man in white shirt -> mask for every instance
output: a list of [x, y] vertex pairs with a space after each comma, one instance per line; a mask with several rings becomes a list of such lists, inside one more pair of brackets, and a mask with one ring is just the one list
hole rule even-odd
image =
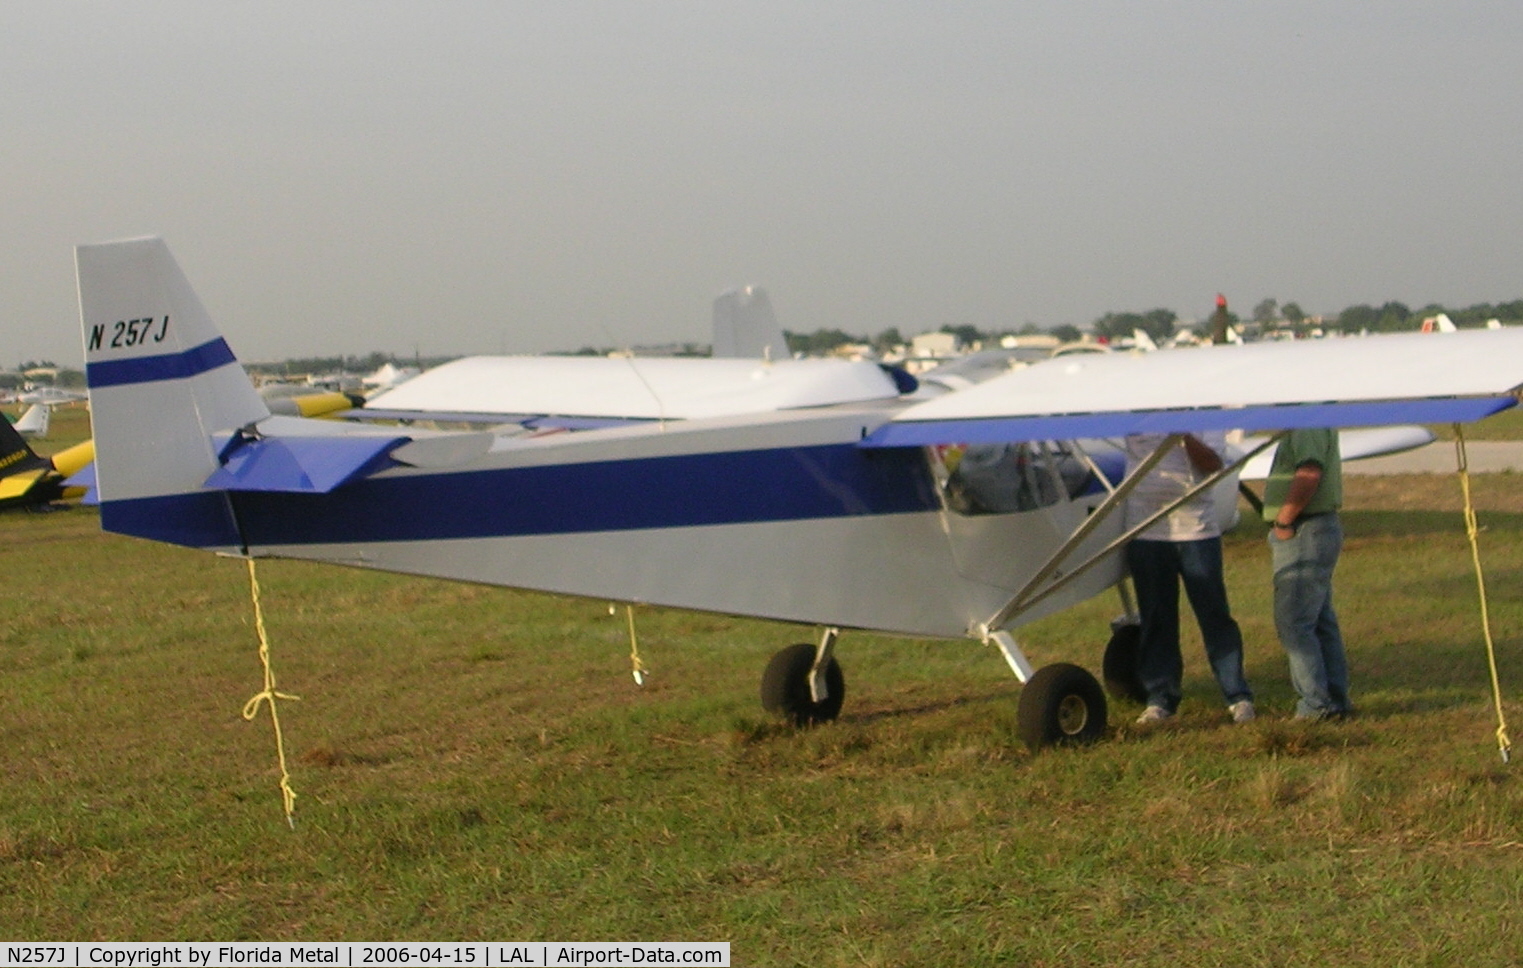
[[[1253, 697], [1243, 672], [1243, 643], [1240, 629], [1230, 613], [1223, 574], [1221, 538], [1212, 493], [1209, 488], [1141, 531], [1127, 546], [1126, 558], [1136, 591], [1141, 622], [1138, 652], [1138, 676], [1147, 694], [1147, 707], [1137, 721], [1140, 725], [1161, 722], [1175, 715], [1182, 693], [1183, 663], [1179, 638], [1179, 586], [1182, 582], [1200, 628], [1207, 656], [1235, 723], [1254, 719]], [[1172, 502], [1222, 466], [1226, 439], [1219, 433], [1186, 434], [1180, 444], [1171, 448], [1129, 495], [1126, 504], [1127, 526], [1133, 527]], [[1143, 434], [1126, 438], [1128, 476], [1165, 439], [1165, 435]]]

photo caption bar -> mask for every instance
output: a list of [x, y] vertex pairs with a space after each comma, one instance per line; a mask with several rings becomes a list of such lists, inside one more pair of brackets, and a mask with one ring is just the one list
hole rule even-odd
[[247, 968], [251, 966], [380, 968], [434, 966], [457, 968], [529, 968], [623, 966], [710, 966], [726, 968], [731, 964], [729, 942], [420, 942], [358, 943], [314, 942], [170, 943], [148, 942], [44, 943], [4, 942], [5, 965], [67, 968]]

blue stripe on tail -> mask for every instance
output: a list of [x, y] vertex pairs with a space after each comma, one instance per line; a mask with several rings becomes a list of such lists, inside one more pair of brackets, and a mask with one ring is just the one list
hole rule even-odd
[[180, 353], [127, 359], [92, 362], [87, 365], [87, 378], [90, 388], [98, 388], [190, 378], [236, 361], [234, 353], [221, 337]]

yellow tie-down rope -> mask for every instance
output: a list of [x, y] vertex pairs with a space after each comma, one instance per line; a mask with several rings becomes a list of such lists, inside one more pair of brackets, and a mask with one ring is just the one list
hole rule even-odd
[[263, 669], [264, 689], [247, 701], [242, 711], [243, 718], [251, 722], [257, 714], [261, 703], [268, 702], [276, 743], [277, 756], [281, 774], [280, 788], [282, 793], [284, 810], [288, 825], [294, 829], [294, 802], [297, 796], [291, 786], [284, 747], [282, 731], [278, 715], [277, 700], [287, 700], [298, 701], [301, 697], [278, 692], [270, 660], [268, 639], [262, 615], [259, 585], [257, 579], [254, 558], [247, 559], [256, 629], [259, 641], [259, 654]]
[[633, 609], [633, 604], [629, 602], [626, 606], [629, 633], [631, 644], [631, 652], [630, 656], [632, 668], [632, 676], [637, 685], [643, 686], [645, 676], [649, 672], [639, 654], [638, 642], [636, 632]]
[[1473, 504], [1468, 473], [1468, 462], [1462, 426], [1456, 422], [1454, 426], [1458, 470], [1464, 499], [1464, 518], [1477, 582], [1483, 634], [1487, 652], [1494, 704], [1498, 725], [1496, 732], [1501, 757], [1504, 764], [1510, 761], [1511, 742], [1507, 732], [1493, 638], [1489, 618], [1489, 610], [1479, 550], [1479, 529]]

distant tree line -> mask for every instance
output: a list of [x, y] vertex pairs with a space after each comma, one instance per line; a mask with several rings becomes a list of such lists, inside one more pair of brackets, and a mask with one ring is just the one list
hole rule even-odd
[[[1414, 311], [1400, 302], [1390, 301], [1378, 307], [1363, 304], [1347, 307], [1340, 314], [1318, 318], [1306, 314], [1298, 303], [1266, 298], [1255, 305], [1248, 319], [1255, 331], [1286, 329], [1302, 333], [1316, 322], [1324, 332], [1355, 334], [1363, 332], [1391, 332], [1420, 329], [1423, 320], [1445, 313], [1458, 328], [1482, 328], [1493, 318], [1505, 325], [1523, 325], [1523, 299], [1500, 303], [1483, 303], [1456, 309], [1433, 303]], [[1095, 319], [1087, 331], [1094, 336], [1111, 340], [1130, 339], [1138, 329], [1159, 342], [1173, 335], [1181, 322], [1177, 312], [1160, 308], [1142, 312], [1112, 312]], [[838, 329], [820, 329], [810, 333], [784, 332], [791, 352], [811, 355], [826, 354], [845, 344], [866, 344], [881, 354], [908, 342], [895, 327], [871, 336], [851, 334]], [[956, 335], [963, 346], [979, 342], [986, 346], [1006, 336], [1047, 332], [1066, 342], [1080, 339], [1085, 331], [1069, 323], [1044, 330], [1031, 323], [1020, 330], [986, 330], [967, 324], [941, 326], [939, 331]], [[1228, 311], [1229, 321], [1235, 326], [1244, 326], [1245, 320], [1236, 313]]]
[[300, 377], [310, 375], [340, 373], [358, 375], [370, 374], [388, 363], [399, 366], [417, 366], [424, 369], [441, 364], [455, 358], [451, 356], [427, 358], [402, 359], [395, 355], [374, 350], [366, 356], [355, 356], [351, 355], [293, 358], [277, 362], [261, 362], [248, 364], [247, 369], [265, 375], [283, 377]]

